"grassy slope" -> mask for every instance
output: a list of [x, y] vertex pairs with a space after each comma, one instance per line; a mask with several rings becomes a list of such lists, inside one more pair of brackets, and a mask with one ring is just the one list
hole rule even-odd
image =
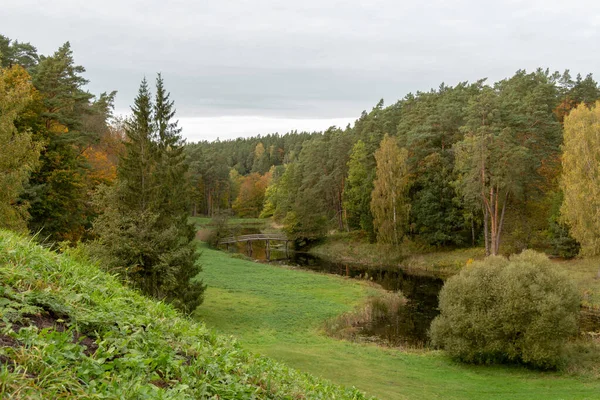
[[319, 329], [325, 319], [352, 308], [372, 289], [358, 282], [337, 277], [255, 263], [231, 257], [224, 253], [204, 248], [201, 261], [204, 269], [202, 276], [209, 287], [204, 305], [197, 311], [197, 317], [218, 330], [238, 337], [246, 347], [285, 362], [289, 365], [345, 385], [354, 385], [370, 394], [388, 399], [597, 399], [600, 392], [600, 382], [585, 378], [564, 377], [556, 373], [538, 373], [519, 368], [465, 366], [451, 361], [440, 352], [406, 352], [340, 341], [323, 336]]
[[320, 379], [298, 372], [270, 359], [254, 355], [244, 350], [234, 341], [215, 334], [203, 325], [181, 317], [170, 306], [146, 298], [122, 286], [117, 280], [93, 266], [67, 255], [56, 255], [10, 233], [0, 231], [0, 398], [45, 398], [202, 399], [206, 398], [223, 399], [344, 399], [363, 399], [359, 392], [340, 388]]

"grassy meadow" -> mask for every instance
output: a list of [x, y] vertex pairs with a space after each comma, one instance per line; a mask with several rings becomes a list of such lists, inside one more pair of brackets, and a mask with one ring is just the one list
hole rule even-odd
[[360, 344], [337, 340], [324, 335], [322, 328], [324, 320], [351, 310], [377, 289], [365, 283], [340, 277], [256, 263], [210, 249], [203, 245], [201, 261], [204, 270], [201, 275], [208, 286], [205, 303], [197, 310], [195, 317], [221, 332], [239, 338], [244, 347], [283, 362], [290, 366], [343, 385], [352, 386], [383, 399], [598, 399], [600, 391], [600, 381], [591, 374], [568, 374], [556, 372], [538, 372], [519, 367], [483, 366], [469, 366], [452, 361], [441, 352], [424, 350], [404, 350], [384, 348], [371, 344]]

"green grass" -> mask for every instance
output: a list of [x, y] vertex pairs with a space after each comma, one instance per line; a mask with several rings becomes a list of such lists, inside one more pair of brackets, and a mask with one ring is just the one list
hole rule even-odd
[[208, 285], [205, 303], [197, 310], [196, 317], [222, 332], [239, 338], [245, 347], [284, 362], [293, 367], [344, 385], [351, 385], [383, 399], [596, 399], [600, 397], [600, 382], [588, 376], [569, 376], [559, 373], [541, 373], [518, 367], [501, 367], [469, 366], [454, 362], [439, 351], [403, 351], [336, 340], [325, 336], [321, 329], [325, 320], [340, 313], [350, 310], [365, 299], [369, 292], [377, 289], [353, 280], [332, 276], [256, 263], [231, 257], [222, 252], [204, 248], [201, 260], [204, 270], [202, 276]]
[[363, 395], [355, 390], [347, 390], [323, 380], [301, 373], [273, 360], [248, 352], [232, 339], [218, 335], [201, 324], [182, 317], [169, 305], [149, 299], [123, 286], [118, 280], [86, 261], [77, 253], [57, 255], [11, 233], [0, 231], [0, 398], [33, 399], [83, 398], [93, 399], [364, 399]]

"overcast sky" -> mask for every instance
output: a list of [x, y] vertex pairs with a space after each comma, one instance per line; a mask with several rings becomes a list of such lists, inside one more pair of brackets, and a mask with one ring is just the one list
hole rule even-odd
[[216, 1], [167, 0], [61, 0], [45, 1], [19, 0], [3, 2], [0, 8], [0, 34], [36, 45], [41, 54], [50, 54], [66, 41], [71, 41], [77, 63], [85, 66], [91, 93], [117, 90], [116, 111], [126, 112], [144, 75], [153, 80], [157, 72], [162, 72], [167, 87], [176, 103], [180, 122], [189, 141], [221, 139], [294, 130], [322, 130], [333, 124], [343, 126], [357, 118], [362, 110], [372, 108], [381, 97], [389, 105], [409, 92], [486, 77], [493, 81], [509, 76], [519, 68], [534, 69], [539, 66], [584, 73], [591, 72], [600, 79], [600, 0], [515, 0], [413, 1], [391, 0], [356, 1], [320, 0], [238, 0]]

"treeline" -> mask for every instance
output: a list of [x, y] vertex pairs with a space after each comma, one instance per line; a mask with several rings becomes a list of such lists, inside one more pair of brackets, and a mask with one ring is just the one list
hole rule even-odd
[[[220, 143], [203, 143], [189, 146], [190, 163], [199, 162], [192, 149], [202, 154], [213, 153], [219, 156], [211, 166], [223, 168], [221, 185], [235, 189], [220, 197], [219, 208], [233, 206], [237, 175], [252, 172], [265, 174], [270, 165], [270, 183], [266, 189], [262, 216], [272, 216], [283, 224], [288, 233], [300, 239], [316, 239], [332, 229], [340, 231], [362, 230], [374, 241], [396, 244], [407, 238], [432, 246], [459, 246], [484, 245], [489, 255], [498, 253], [502, 243], [508, 253], [530, 247], [549, 249], [563, 256], [576, 255], [578, 248], [560, 214], [563, 195], [560, 184], [564, 118], [580, 103], [590, 107], [600, 96], [600, 88], [591, 74], [584, 77], [538, 69], [534, 72], [518, 71], [511, 77], [489, 85], [485, 80], [449, 86], [443, 84], [436, 90], [411, 94], [386, 108], [382, 101], [345, 129], [331, 128], [324, 132], [300, 137], [301, 149], [272, 144], [278, 136], [261, 137]], [[211, 181], [199, 172], [193, 184], [203, 188]], [[211, 213], [215, 208], [202, 207], [201, 211]], [[273, 152], [262, 152], [265, 148], [277, 150]]]
[[[303, 142], [321, 133], [311, 133], [293, 131], [284, 135], [271, 134], [249, 138], [239, 138], [234, 140], [209, 142], [207, 141], [189, 144], [185, 147], [190, 166], [190, 176], [192, 191], [193, 189], [191, 211], [193, 215], [213, 215], [220, 210], [233, 208], [236, 200], [240, 194], [240, 187], [244, 189], [238, 204], [243, 211], [237, 213], [243, 216], [252, 216], [257, 217], [261, 211], [265, 188], [254, 189], [253, 184], [259, 176], [263, 176], [269, 172], [272, 167], [285, 165], [295, 161], [302, 148]], [[252, 198], [252, 204], [243, 204], [243, 198]], [[259, 205], [255, 205], [257, 195], [261, 199]], [[263, 182], [258, 184], [264, 186]]]
[[[2, 227], [34, 233], [42, 240], [53, 242], [94, 241], [103, 245], [107, 265], [125, 270], [128, 278], [158, 297], [168, 297], [176, 285], [167, 290], [157, 276], [167, 274], [169, 284], [192, 275], [193, 267], [181, 267], [193, 236], [183, 215], [213, 215], [225, 209], [245, 217], [274, 217], [290, 235], [301, 240], [318, 239], [330, 231], [362, 231], [372, 241], [397, 245], [407, 239], [430, 246], [461, 246], [484, 245], [490, 254], [515, 251], [529, 247], [551, 250], [566, 257], [578, 253], [580, 244], [570, 236], [569, 225], [579, 232], [582, 225], [568, 218], [563, 197], [571, 204], [577, 196], [563, 191], [567, 180], [577, 183], [576, 179], [562, 173], [563, 126], [576, 106], [589, 107], [600, 97], [600, 88], [591, 75], [572, 77], [569, 72], [519, 71], [511, 77], [490, 85], [484, 80], [410, 94], [386, 108], [382, 101], [345, 128], [332, 127], [324, 132], [273, 134], [251, 138], [184, 145], [175, 120], [175, 108], [159, 76], [154, 97], [145, 80], [133, 107], [133, 116], [124, 122], [111, 116], [115, 92], [95, 96], [85, 90], [84, 68], [76, 64], [68, 42], [50, 56], [39, 55], [34, 46], [0, 36], [0, 207]], [[174, 251], [169, 259], [132, 244], [159, 243]], [[592, 203], [595, 188], [580, 188], [588, 194], [588, 205]], [[581, 157], [596, 165], [594, 156], [582, 151]], [[124, 247], [112, 246], [117, 237], [124, 237]]]
[[132, 116], [123, 121], [112, 117], [113, 103], [116, 92], [94, 96], [83, 88], [88, 82], [83, 76], [85, 69], [75, 63], [69, 43], [65, 43], [51, 56], [39, 55], [33, 45], [0, 37], [0, 228], [32, 233], [39, 240], [50, 245], [73, 245], [84, 242], [88, 254], [99, 258], [103, 266], [146, 294], [172, 303], [180, 309], [192, 312], [201, 301], [205, 286], [196, 277], [200, 271], [195, 244], [195, 229], [188, 221], [190, 190], [184, 144], [175, 116], [175, 109], [160, 75], [156, 78], [156, 94], [152, 95], [145, 78], [131, 109]]

